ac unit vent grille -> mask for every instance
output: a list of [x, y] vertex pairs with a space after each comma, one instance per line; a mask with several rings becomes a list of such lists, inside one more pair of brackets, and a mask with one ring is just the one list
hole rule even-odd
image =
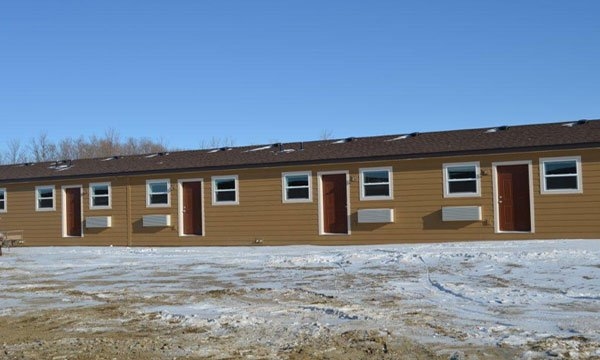
[[85, 222], [86, 229], [87, 228], [110, 228], [112, 225], [112, 217], [110, 216], [94, 216], [92, 217], [86, 217]]
[[147, 215], [143, 216], [143, 227], [162, 227], [171, 226], [171, 215]]
[[448, 206], [446, 207], [442, 207], [442, 221], [482, 221], [481, 206]]
[[394, 209], [358, 209], [358, 223], [394, 223]]

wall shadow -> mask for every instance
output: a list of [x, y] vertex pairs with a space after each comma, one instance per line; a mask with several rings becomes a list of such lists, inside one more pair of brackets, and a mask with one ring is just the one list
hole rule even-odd
[[164, 227], [160, 226], [144, 227], [143, 224], [143, 219], [139, 219], [133, 222], [133, 224], [132, 231], [137, 234], [153, 234], [158, 233], [166, 229], [171, 229], [171, 226], [166, 226]]
[[108, 230], [112, 229], [110, 228], [87, 228], [84, 224], [83, 230], [86, 235], [91, 234], [97, 235], [107, 231]]
[[424, 230], [456, 230], [461, 229], [470, 225], [474, 223], [481, 222], [479, 221], [442, 221], [442, 209], [436, 211], [422, 217], [423, 227]]

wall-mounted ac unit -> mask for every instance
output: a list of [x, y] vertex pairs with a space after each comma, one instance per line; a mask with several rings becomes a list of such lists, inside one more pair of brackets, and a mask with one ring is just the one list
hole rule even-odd
[[482, 221], [482, 215], [481, 206], [448, 206], [446, 207], [442, 207], [442, 221]]
[[143, 227], [162, 227], [171, 226], [171, 215], [144, 215], [143, 218]]
[[394, 223], [394, 209], [358, 209], [358, 223]]
[[110, 216], [93, 216], [91, 217], [86, 217], [85, 220], [85, 224], [86, 228], [110, 228], [112, 225], [112, 217]]

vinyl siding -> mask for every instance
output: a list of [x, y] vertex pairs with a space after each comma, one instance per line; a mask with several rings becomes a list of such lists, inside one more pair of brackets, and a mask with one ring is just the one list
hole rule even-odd
[[[351, 244], [525, 239], [600, 238], [600, 150], [586, 149], [471, 156], [449, 157], [319, 165], [142, 175], [138, 176], [85, 179], [66, 181], [49, 181], [0, 185], [8, 191], [7, 213], [0, 214], [0, 229], [12, 230], [23, 229], [27, 245], [115, 245], [154, 246], [229, 245], [253, 245], [257, 239], [264, 245], [307, 244]], [[493, 164], [510, 161], [531, 161], [534, 221], [535, 233], [495, 233], [493, 176]], [[319, 235], [319, 172], [349, 172], [350, 235]], [[541, 194], [539, 163], [540, 157], [582, 156], [583, 194]], [[90, 229], [83, 227], [83, 238], [62, 238], [62, 190], [63, 185], [82, 185], [84, 194], [82, 200], [83, 218], [90, 216], [112, 216], [112, 227], [105, 229]], [[203, 207], [204, 219], [203, 236], [179, 236], [178, 180], [203, 178]], [[480, 175], [481, 196], [443, 198], [443, 163], [480, 162]], [[393, 171], [393, 200], [360, 201], [359, 168], [392, 166]], [[282, 172], [311, 171], [312, 203], [282, 203]], [[212, 205], [212, 176], [238, 175], [239, 205]], [[146, 207], [146, 180], [170, 179], [170, 207]], [[463, 222], [442, 222], [442, 206], [481, 206], [483, 221]], [[103, 210], [89, 210], [89, 184], [95, 182], [111, 182], [112, 208]], [[35, 212], [35, 188], [39, 185], [55, 185], [56, 211]], [[393, 223], [358, 223], [357, 210], [371, 208], [393, 208], [395, 219]], [[142, 227], [143, 215], [163, 214], [171, 216], [171, 227]], [[131, 204], [127, 204], [127, 191], [129, 187]]]
[[[10, 193], [9, 211], [0, 217], [0, 229], [24, 230], [24, 237], [27, 245], [35, 246], [40, 245], [58, 246], [67, 245], [126, 245], [125, 202], [125, 193], [124, 186], [114, 179], [99, 178], [92, 181], [85, 181], [77, 180], [65, 182], [57, 182], [45, 181], [38, 183], [27, 183], [8, 185]], [[112, 216], [112, 227], [105, 229], [87, 229], [84, 222], [82, 228], [83, 236], [63, 238], [63, 225], [62, 186], [75, 186], [82, 185], [82, 204], [83, 220], [87, 216]], [[112, 208], [103, 210], [90, 210], [89, 203], [89, 182], [111, 182], [112, 188]], [[35, 187], [41, 185], [53, 185], [55, 189], [55, 211], [35, 211]]]

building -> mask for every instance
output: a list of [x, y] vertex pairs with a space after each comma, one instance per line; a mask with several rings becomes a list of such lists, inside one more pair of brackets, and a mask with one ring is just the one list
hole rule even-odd
[[146, 246], [326, 244], [353, 244], [520, 239], [600, 238], [600, 120], [582, 120], [571, 122], [368, 137], [164, 153], [130, 156], [7, 165], [0, 167], [0, 230], [23, 230], [26, 245], [101, 245]]

